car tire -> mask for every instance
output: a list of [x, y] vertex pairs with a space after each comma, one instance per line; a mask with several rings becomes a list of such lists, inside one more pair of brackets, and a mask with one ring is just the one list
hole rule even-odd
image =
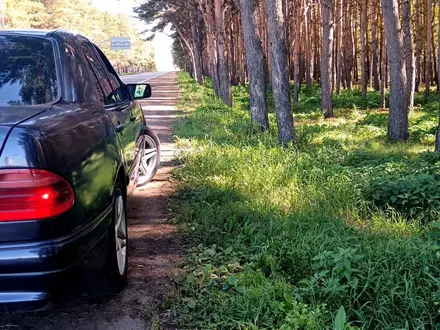
[[106, 292], [110, 294], [114, 293], [115, 294], [120, 292], [124, 287], [127, 279], [128, 257], [128, 231], [126, 211], [126, 196], [124, 186], [118, 181], [115, 186], [113, 199], [112, 220], [108, 234], [108, 247], [104, 269], [104, 276], [108, 278], [103, 282], [107, 284]]
[[142, 158], [140, 159], [139, 174], [137, 185], [138, 188], [147, 185], [155, 176], [160, 165], [161, 157], [161, 147], [159, 138], [157, 134], [150, 128], [146, 127], [144, 131], [144, 145]]

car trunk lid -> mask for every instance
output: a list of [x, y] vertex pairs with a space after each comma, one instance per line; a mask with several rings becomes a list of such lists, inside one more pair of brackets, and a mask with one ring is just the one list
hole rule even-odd
[[23, 107], [0, 107], [0, 156], [4, 146], [9, 133], [13, 127], [23, 122], [28, 120], [37, 115], [47, 110], [49, 108], [46, 106], [27, 106]]

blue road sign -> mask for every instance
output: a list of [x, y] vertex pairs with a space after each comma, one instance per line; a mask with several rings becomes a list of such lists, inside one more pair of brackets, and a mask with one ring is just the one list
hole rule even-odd
[[131, 41], [129, 37], [115, 37], [111, 38], [111, 49], [114, 50], [130, 50], [131, 48]]

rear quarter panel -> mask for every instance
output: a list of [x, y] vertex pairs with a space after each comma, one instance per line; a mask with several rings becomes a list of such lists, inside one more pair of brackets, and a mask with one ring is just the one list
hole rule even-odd
[[[95, 218], [111, 205], [114, 183], [123, 160], [113, 126], [104, 109], [92, 104], [69, 104], [56, 106], [13, 129], [0, 158], [0, 166], [5, 167], [4, 164], [10, 164], [6, 167], [36, 167], [50, 170], [62, 176], [71, 183], [75, 191], [75, 203], [72, 209], [58, 219], [40, 221], [41, 232], [37, 236], [46, 235], [58, 237], [67, 233], [86, 222]], [[43, 226], [52, 227], [49, 232]]]

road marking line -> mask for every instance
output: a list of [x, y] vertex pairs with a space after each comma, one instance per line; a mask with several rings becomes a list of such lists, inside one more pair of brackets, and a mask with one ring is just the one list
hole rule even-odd
[[144, 83], [152, 79], [157, 78], [164, 75], [168, 73], [169, 72], [163, 72], [161, 73], [160, 73], [152, 77], [148, 78], [143, 81], [139, 82], [141, 83]]

